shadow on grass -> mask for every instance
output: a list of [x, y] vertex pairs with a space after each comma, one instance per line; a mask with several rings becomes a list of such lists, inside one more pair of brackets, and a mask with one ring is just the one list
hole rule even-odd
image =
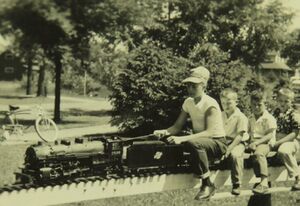
[[[35, 120], [34, 118], [32, 119], [18, 119], [18, 124], [20, 124], [26, 127], [30, 126], [34, 126], [35, 124]], [[7, 122], [6, 123], [4, 119], [0, 119], [0, 125], [6, 124], [10, 124]]]
[[55, 124], [60, 125], [65, 125], [74, 124], [87, 125], [90, 123], [86, 122], [86, 123], [82, 121], [68, 120], [62, 120], [58, 123]]
[[101, 110], [91, 111], [87, 111], [80, 109], [70, 109], [69, 111], [65, 111], [61, 112], [61, 115], [66, 116], [95, 116], [99, 117], [106, 116], [110, 116], [112, 115], [112, 111], [110, 110]]
[[0, 99], [25, 99], [32, 98], [35, 97], [31, 95], [25, 96], [27, 95], [0, 95]]
[[61, 112], [61, 121], [56, 124], [61, 125], [76, 125], [74, 124], [81, 125], [85, 126], [89, 124], [95, 125], [94, 124], [98, 125], [99, 124], [105, 124], [109, 123], [109, 120], [112, 115], [112, 111], [108, 110], [103, 110], [87, 111], [79, 109], [70, 109], [69, 111], [65, 111]]
[[23, 125], [26, 126], [32, 126], [30, 125], [34, 126], [35, 124], [35, 119], [30, 120], [26, 120], [20, 119], [22, 120], [18, 120], [18, 123]]
[[3, 116], [8, 112], [6, 111], [0, 111], [0, 115], [4, 115]]

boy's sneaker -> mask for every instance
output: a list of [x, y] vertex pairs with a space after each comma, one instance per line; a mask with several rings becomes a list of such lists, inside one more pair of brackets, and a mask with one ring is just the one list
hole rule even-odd
[[252, 189], [253, 193], [258, 194], [262, 194], [260, 195], [267, 194], [269, 193], [269, 187], [267, 186], [261, 185], [263, 184], [259, 184], [254, 188]]
[[297, 180], [295, 180], [295, 182], [293, 186], [292, 185], [292, 190], [296, 191], [294, 190], [300, 190], [300, 179]]
[[209, 185], [211, 186], [204, 185], [206, 186], [202, 186], [200, 190], [197, 194], [194, 199], [197, 200], [201, 200], [208, 199], [215, 194], [216, 187], [213, 185]]
[[234, 185], [233, 185], [231, 193], [234, 195], [240, 195], [241, 191], [240, 190], [240, 185], [238, 184]]

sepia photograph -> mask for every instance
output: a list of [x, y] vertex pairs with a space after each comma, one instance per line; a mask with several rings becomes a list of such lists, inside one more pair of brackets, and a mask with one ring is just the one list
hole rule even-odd
[[200, 206], [300, 206], [300, 0], [0, 0], [0, 206]]

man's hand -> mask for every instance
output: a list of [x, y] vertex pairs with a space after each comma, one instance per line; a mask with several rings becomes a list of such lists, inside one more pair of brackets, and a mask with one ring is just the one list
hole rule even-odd
[[255, 151], [255, 150], [257, 146], [255, 143], [252, 143], [248, 146], [251, 151]]
[[229, 157], [231, 153], [231, 149], [227, 149], [226, 153], [224, 155], [224, 159], [228, 158]]
[[181, 144], [182, 142], [180, 137], [178, 136], [171, 136], [167, 138], [167, 142], [171, 144]]
[[280, 145], [281, 144], [272, 143], [268, 143], [269, 146], [271, 151], [274, 151], [278, 150], [278, 149]]
[[249, 140], [250, 138], [249, 134], [246, 132], [244, 132], [241, 139], [241, 142], [245, 142]]
[[161, 138], [165, 136], [170, 135], [170, 133], [166, 130], [168, 129], [165, 129], [161, 130], [156, 130], [152, 133], [159, 138]]
[[220, 160], [222, 161], [226, 159], [230, 156], [231, 152], [232, 149], [228, 148], [230, 149], [227, 149], [226, 153], [222, 156]]
[[296, 140], [300, 141], [300, 132], [298, 132], [298, 133], [295, 138], [296, 138]]

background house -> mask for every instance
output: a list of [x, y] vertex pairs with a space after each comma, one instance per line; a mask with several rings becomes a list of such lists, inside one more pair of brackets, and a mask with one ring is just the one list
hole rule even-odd
[[291, 80], [290, 78], [292, 89], [294, 90], [295, 94], [295, 101], [298, 107], [300, 107], [300, 61], [297, 66], [296, 64], [295, 71], [295, 75], [291, 77]]
[[0, 55], [0, 80], [6, 80], [4, 81], [15, 80], [21, 80], [22, 76], [26, 70], [25, 66], [23, 65], [21, 61], [14, 53], [9, 50], [7, 50], [1, 54]]
[[277, 81], [275, 80], [281, 77], [284, 78], [287, 78], [291, 76], [294, 72], [286, 63], [285, 59], [281, 57], [279, 52], [277, 52], [273, 51], [273, 52], [268, 53], [267, 57], [264, 62], [259, 65], [259, 74], [264, 80]]

